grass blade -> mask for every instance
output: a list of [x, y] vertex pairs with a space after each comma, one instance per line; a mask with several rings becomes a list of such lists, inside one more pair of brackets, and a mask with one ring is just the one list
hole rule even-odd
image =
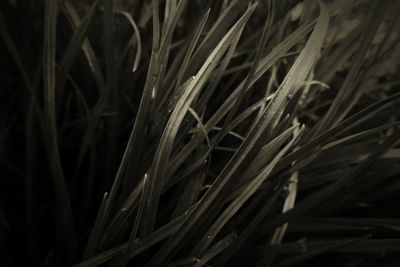
[[200, 267], [205, 265], [206, 263], [217, 255], [224, 251], [230, 244], [234, 242], [237, 237], [236, 233], [234, 232], [233, 232], [218, 242], [205, 252], [203, 257], [193, 265], [196, 267]]
[[275, 266], [280, 267], [292, 266], [299, 263], [304, 261], [321, 255], [327, 253], [331, 251], [335, 251], [338, 249], [353, 245], [354, 244], [360, 242], [369, 237], [370, 236], [363, 236], [365, 237], [361, 237], [349, 240], [341, 241], [332, 241], [332, 244], [329, 245], [324, 247], [318, 248], [312, 251], [304, 253], [304, 255], [298, 256], [273, 265]]
[[[131, 251], [128, 251], [129, 255], [129, 259], [133, 257], [144, 251], [150, 247], [164, 239], [176, 231], [184, 219], [185, 215], [183, 215], [171, 221], [167, 224], [161, 227], [148, 236], [144, 238], [138, 242], [133, 244]], [[94, 267], [109, 261], [124, 253], [128, 246], [128, 242], [126, 242], [113, 248], [99, 254], [95, 256], [90, 259], [83, 261], [77, 264], [73, 265], [73, 267]]]
[[95, 0], [83, 19], [82, 23], [81, 23], [72, 37], [70, 42], [61, 61], [56, 77], [57, 77], [57, 82], [56, 87], [59, 92], [59, 97], [62, 97], [62, 93], [64, 90], [65, 83], [67, 79], [67, 76], [70, 71], [85, 38], [90, 24], [94, 17], [95, 10], [98, 4], [98, 0]]
[[399, 139], [399, 132], [397, 129], [394, 134], [382, 144], [377, 145], [375, 148], [371, 149], [371, 152], [352, 172], [330, 184], [330, 185], [305, 199], [298, 203], [295, 208], [275, 217], [269, 221], [265, 227], [272, 227], [277, 226], [287, 221], [295, 216], [298, 216], [304, 213], [304, 212], [328, 199], [336, 192], [361, 174], [367, 170], [371, 163], [375, 161], [377, 157], [381, 155], [387, 150], [397, 143]]
[[203, 197], [199, 204], [183, 224], [178, 232], [172, 236], [158, 253], [149, 265], [152, 266], [160, 264], [176, 246], [198, 219], [213, 202], [218, 194], [226, 184], [253, 147], [265, 129], [269, 125], [283, 112], [283, 108], [287, 102], [287, 95], [293, 92], [302, 82], [315, 62], [315, 57], [317, 56], [326, 32], [328, 24], [328, 17], [326, 9], [322, 6], [321, 11], [322, 12], [314, 30], [302, 53], [294, 64], [280, 87], [280, 88], [264, 114], [250, 131], [248, 135], [233, 157], [229, 162], [210, 188]]
[[[256, 6], [252, 5], [241, 18], [224, 37], [217, 46], [197, 74], [195, 79], [192, 83], [193, 90], [187, 90], [186, 96], [183, 96], [177, 105], [182, 105], [183, 109], [183, 104], [189, 100], [189, 93], [193, 94], [192, 95], [192, 99], [208, 77], [220, 58], [222, 57], [223, 53], [229, 46], [230, 42], [234, 39], [235, 35], [240, 34], [243, 28], [245, 23]], [[149, 264], [149, 266], [156, 266], [163, 262], [165, 257], [170, 253], [172, 248], [176, 245], [179, 238], [174, 237], [169, 239], [167, 242], [160, 251], [153, 259]], [[153, 224], [154, 222], [154, 210], [148, 208], [153, 214]], [[178, 112], [181, 108], [176, 107], [174, 111]], [[160, 190], [156, 194], [157, 200], [158, 200]], [[190, 101], [189, 103], [186, 103], [186, 110], [189, 106]], [[163, 186], [160, 183], [158, 191]], [[179, 114], [172, 114], [171, 118]], [[173, 240], [174, 240], [173, 244], [167, 244]], [[181, 231], [179, 236], [183, 236]], [[174, 121], [170, 118], [171, 123]], [[169, 154], [168, 150], [166, 151], [168, 155]], [[163, 168], [165, 173], [165, 166], [164, 168]], [[152, 204], [156, 206], [156, 203]]]
[[57, 129], [55, 85], [56, 85], [55, 74], [55, 70], [56, 64], [55, 60], [56, 48], [55, 44], [56, 40], [56, 31], [58, 8], [57, 1], [46, 0], [45, 34], [44, 47], [45, 54], [44, 69], [44, 73], [46, 105], [45, 114], [48, 131], [50, 155], [49, 155], [51, 175], [54, 190], [56, 206], [56, 210], [61, 210], [64, 212], [58, 212], [56, 220], [57, 224], [56, 236], [57, 248], [56, 252], [58, 257], [62, 257], [68, 262], [74, 261], [76, 256], [76, 240], [73, 215], [68, 191], [63, 174], [58, 146]]
[[340, 89], [338, 94], [315, 132], [314, 136], [321, 133], [322, 131], [327, 129], [328, 125], [334, 126], [338, 124], [338, 121], [334, 121], [334, 117], [336, 117], [342, 103], [349, 94], [351, 85], [352, 86], [357, 75], [360, 70], [369, 46], [383, 18], [386, 9], [389, 2], [385, 0], [384, 4], [375, 2], [375, 4], [368, 15], [368, 23], [369, 27], [365, 29], [365, 31], [362, 40], [360, 40], [360, 46], [357, 52], [356, 57], [348, 74]]
[[210, 9], [208, 9], [204, 16], [202, 18], [199, 23], [194, 30], [192, 34], [189, 38], [190, 42], [188, 43], [188, 47], [184, 58], [180, 68], [177, 80], [177, 86], [181, 86], [182, 80], [188, 66], [190, 60], [200, 37], [203, 31], [208, 18], [210, 13]]
[[[102, 71], [100, 67], [99, 61], [94, 52], [92, 46], [87, 38], [85, 38], [82, 44], [82, 49], [85, 55], [88, 62], [90, 68], [93, 74], [94, 79], [100, 92], [104, 92], [106, 87], [105, 80]], [[68, 20], [76, 32], [82, 23], [79, 18], [77, 12], [73, 6], [70, 1], [67, 0], [62, 2], [62, 10], [65, 14]]]
[[[297, 138], [295, 135], [292, 140], [272, 158], [271, 162], [260, 172], [254, 180], [252, 180], [239, 196], [229, 205], [214, 223], [207, 232], [201, 240], [197, 243], [196, 247], [193, 252], [194, 256], [201, 255], [208, 246], [213, 240], [214, 238], [226, 223], [240, 208], [256, 191], [260, 186], [267, 178], [272, 171], [276, 164], [280, 159], [286, 152], [286, 151], [292, 147], [293, 143]], [[269, 144], [272, 151], [277, 151], [279, 148], [289, 137], [298, 126], [296, 125], [287, 130], [275, 139]]]
[[135, 72], [137, 70], [139, 63], [142, 51], [141, 39], [139, 29], [137, 25], [130, 14], [129, 13], [124, 11], [118, 10], [116, 12], [124, 16], [128, 20], [134, 31], [134, 38], [136, 38], [137, 48], [136, 54], [132, 70], [132, 72]]
[[142, 225], [143, 232], [146, 234], [150, 233], [154, 227], [157, 211], [158, 202], [162, 187], [166, 181], [162, 181], [162, 179], [166, 174], [168, 159], [170, 155], [172, 146], [175, 136], [182, 121], [193, 100], [198, 94], [200, 90], [209, 77], [212, 71], [236, 35], [240, 34], [245, 23], [256, 6], [252, 6], [235, 25], [224, 37], [205, 62], [178, 102], [166, 126], [160, 141], [151, 170], [149, 177], [149, 186], [152, 188], [149, 195], [145, 197], [146, 201], [146, 205], [144, 211]]

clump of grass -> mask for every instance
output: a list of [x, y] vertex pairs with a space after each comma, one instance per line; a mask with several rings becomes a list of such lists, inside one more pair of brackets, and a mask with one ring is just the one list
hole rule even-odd
[[4, 65], [1, 73], [3, 93], [0, 140], [1, 170], [0, 241], [2, 266], [301, 266], [331, 264], [338, 266], [396, 266], [399, 262], [400, 243], [398, 205], [400, 163], [399, 142], [399, 33], [397, 27], [400, 5], [397, 1], [275, 1], [205, 1], [170, 0], [134, 1], [95, 0], [91, 1], [16, 1], [2, 1], [0, 16], [1, 49]]

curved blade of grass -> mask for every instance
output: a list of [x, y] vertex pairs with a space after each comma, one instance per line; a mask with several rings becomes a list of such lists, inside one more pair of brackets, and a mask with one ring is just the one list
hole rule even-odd
[[337, 125], [338, 123], [335, 118], [341, 106], [343, 101], [348, 97], [351, 91], [351, 87], [354, 83], [355, 79], [359, 72], [365, 59], [365, 56], [376, 32], [382, 20], [389, 3], [389, 1], [383, 1], [383, 3], [374, 2], [374, 5], [372, 6], [368, 15], [367, 23], [368, 27], [365, 27], [364, 33], [362, 38], [360, 41], [360, 45], [353, 63], [334, 101], [330, 107], [328, 111], [321, 121], [317, 127], [316, 131], [314, 132], [314, 136], [329, 128]]
[[396, 121], [374, 128], [373, 128], [350, 135], [331, 142], [321, 147], [321, 152], [342, 144], [346, 142], [348, 142], [367, 137], [370, 135], [378, 133], [384, 130], [394, 128], [400, 126], [400, 121]]
[[74, 222], [70, 199], [62, 168], [60, 157], [58, 144], [57, 129], [55, 85], [56, 84], [55, 75], [56, 61], [55, 63], [56, 47], [56, 30], [58, 10], [57, 1], [47, 0], [46, 2], [44, 34], [44, 50], [45, 54], [44, 69], [45, 105], [45, 116], [48, 129], [49, 145], [50, 152], [49, 159], [50, 168], [55, 197], [56, 209], [63, 212], [56, 212], [56, 223], [57, 221], [56, 238], [57, 245], [56, 254], [59, 256], [64, 255], [64, 258], [67, 262], [74, 261], [76, 256], [76, 239], [74, 226]]
[[[223, 73], [228, 65], [231, 61], [241, 36], [237, 35], [230, 46], [228, 50], [225, 54], [218, 67], [210, 79], [210, 82], [196, 102], [195, 109], [201, 111], [203, 111], [206, 107], [207, 103], [209, 103], [210, 98], [214, 92], [221, 80]], [[191, 122], [192, 121], [188, 121], [184, 127], [182, 132], [185, 133]]]
[[91, 232], [88, 242], [87, 242], [83, 257], [84, 260], [93, 257], [94, 253], [96, 252], [96, 248], [101, 238], [102, 233], [99, 231], [104, 227], [97, 222], [104, 216], [104, 207], [108, 197], [108, 193], [105, 193], [100, 207], [95, 221], [94, 227]]
[[70, 40], [60, 64], [57, 74], [57, 82], [56, 87], [59, 91], [60, 98], [62, 94], [68, 74], [70, 71], [72, 66], [75, 61], [82, 44], [86, 37], [87, 32], [89, 28], [89, 26], [92, 21], [94, 17], [95, 11], [99, 2], [98, 0], [95, 0], [92, 5], [89, 9]]
[[225, 263], [230, 260], [235, 253], [242, 247], [244, 243], [250, 236], [261, 222], [266, 215], [273, 207], [275, 205], [278, 198], [282, 192], [282, 187], [277, 190], [273, 192], [271, 197], [268, 200], [265, 205], [262, 206], [261, 210], [259, 210], [254, 218], [251, 222], [246, 224], [246, 228], [241, 232], [235, 242], [228, 247], [220, 258], [216, 261], [215, 266], [225, 266]]
[[137, 25], [130, 14], [127, 12], [121, 10], [117, 10], [116, 13], [123, 15], [129, 22], [133, 29], [135, 34], [134, 35], [135, 39], [136, 38], [137, 45], [137, 49], [135, 58], [132, 70], [132, 72], [135, 72], [136, 71], [139, 64], [142, 49], [140, 33]]
[[327, 82], [331, 80], [336, 71], [338, 71], [345, 63], [358, 49], [357, 44], [357, 40], [362, 33], [362, 24], [350, 34], [344, 40], [338, 44], [338, 46], [326, 60], [320, 64], [316, 70], [316, 75], [318, 80], [323, 80], [321, 81]]
[[[128, 220], [132, 218], [133, 214], [135, 211], [138, 204], [138, 200], [141, 195], [142, 197], [142, 192], [144, 189], [145, 182], [144, 178], [143, 178], [125, 200], [114, 217], [113, 218], [108, 225], [103, 235], [102, 240], [102, 244], [108, 244], [113, 243], [114, 240], [125, 230], [125, 226], [129, 224]], [[139, 204], [140, 206], [140, 201]]]
[[219, 84], [223, 75], [223, 73], [232, 59], [237, 46], [240, 39], [240, 36], [238, 36], [233, 40], [232, 44], [224, 57], [221, 62], [218, 68], [214, 74], [212, 79], [211, 80], [211, 81], [198, 101], [196, 105], [196, 109], [199, 110], [203, 110], [209, 102], [210, 98]]
[[395, 144], [396, 144], [400, 137], [400, 133], [398, 129], [393, 134], [382, 143], [370, 149], [371, 153], [349, 174], [339, 179], [332, 183], [328, 186], [318, 191], [312, 195], [298, 203], [295, 208], [290, 210], [285, 213], [276, 216], [266, 223], [265, 227], [269, 229], [277, 226], [289, 220], [289, 219], [302, 214], [311, 208], [316, 206], [321, 203], [322, 203], [328, 199], [356, 177], [358, 177], [370, 167], [373, 162]]
[[[277, 46], [265, 57], [261, 60], [258, 68], [254, 76], [254, 77], [248, 85], [248, 88], [251, 88], [258, 79], [269, 69], [291, 48], [301, 40], [302, 40], [307, 33], [312, 29], [314, 22], [310, 22], [309, 24], [305, 24], [294, 32], [289, 36], [282, 42]], [[209, 120], [206, 124], [207, 128], [215, 126], [217, 122], [221, 120], [226, 114], [230, 109], [233, 106], [234, 102], [241, 91], [245, 81], [242, 81], [241, 83], [227, 99], [219, 108]]]
[[103, 218], [99, 219], [99, 223], [104, 224], [104, 221], [108, 221], [111, 211], [114, 207], [117, 192], [120, 190], [120, 187], [123, 182], [124, 175], [129, 161], [132, 160], [132, 154], [134, 150], [139, 157], [141, 151], [142, 143], [141, 143], [144, 135], [143, 130], [146, 123], [146, 119], [150, 110], [151, 98], [151, 93], [156, 82], [157, 78], [157, 72], [158, 52], [160, 35], [158, 11], [158, 4], [156, 0], [153, 0], [153, 36], [152, 51], [147, 75], [145, 85], [140, 103], [138, 112], [127, 144], [113, 183], [110, 193], [109, 199], [106, 204]]
[[198, 94], [205, 83], [209, 78], [211, 73], [235, 37], [240, 34], [248, 18], [256, 6], [253, 5], [232, 28], [224, 37], [207, 59], [178, 102], [165, 128], [155, 155], [149, 178], [149, 185], [151, 189], [145, 198], [146, 202], [141, 229], [145, 235], [149, 234], [154, 226], [157, 212], [158, 202], [161, 192], [162, 187], [163, 187], [169, 159], [174, 139], [179, 127], [183, 120], [186, 113], [189, 108], [191, 103]]
[[[296, 197], [297, 193], [298, 175], [298, 171], [296, 171], [290, 176], [287, 187], [288, 194], [284, 202], [284, 204], [282, 210], [283, 213], [286, 212], [294, 207]], [[288, 223], [286, 223], [276, 229], [275, 230], [270, 241], [271, 244], [277, 244], [281, 243], [286, 232], [288, 227]], [[275, 255], [270, 255], [267, 253], [263, 260], [267, 263], [271, 262], [274, 256]]]
[[[89, 38], [85, 38], [82, 44], [82, 49], [85, 55], [88, 62], [90, 68], [93, 74], [94, 79], [100, 92], [104, 92], [106, 87], [105, 81], [98, 60], [88, 39]], [[62, 1], [62, 10], [66, 16], [75, 32], [79, 28], [82, 23], [77, 13], [77, 12], [73, 6], [70, 1], [66, 0], [67, 1]]]
[[187, 167], [178, 173], [174, 175], [174, 172], [170, 171], [168, 172], [167, 177], [170, 178], [164, 187], [164, 191], [168, 189], [180, 181], [184, 178], [190, 175], [196, 170], [203, 166], [206, 162], [208, 157], [212, 150], [211, 149], [211, 148], [208, 150], [195, 161]]
[[[129, 255], [128, 259], [132, 258], [169, 236], [176, 231], [184, 219], [187, 215], [185, 214], [171, 221], [167, 224], [161, 227], [148, 236], [144, 238], [138, 242], [133, 244], [131, 251], [128, 251]], [[73, 265], [73, 267], [94, 267], [109, 261], [115, 258], [125, 252], [128, 246], [128, 242], [126, 242], [113, 248], [99, 254], [90, 259], [81, 262], [77, 264]]]
[[[294, 207], [294, 205], [297, 193], [298, 173], [299, 172], [294, 172], [291, 176], [289, 180], [288, 191], [288, 195], [285, 200], [283, 207], [282, 212], [286, 212]], [[285, 234], [287, 230], [288, 224], [284, 224], [275, 231], [271, 241], [272, 244], [281, 243]]]
[[[288, 36], [285, 40], [275, 47], [262, 61], [253, 82], [255, 82], [272, 66], [291, 48], [301, 40], [302, 40], [307, 33], [312, 29], [314, 22], [307, 24], [302, 26], [294, 32]], [[243, 84], [240, 84], [234, 91], [227, 99], [218, 109], [208, 121], [205, 125], [207, 131], [212, 130], [217, 124], [225, 115], [233, 104], [233, 102], [240, 91]], [[182, 163], [184, 159], [188, 157], [193, 151], [202, 141], [201, 136], [190, 141], [180, 153], [173, 157], [170, 168], [172, 170], [177, 170]], [[253, 84], [248, 85], [252, 86]]]
[[[265, 159], [271, 158], [275, 150], [271, 150], [271, 143], [268, 143], [262, 147], [249, 166], [242, 176], [242, 177], [239, 182], [246, 181], [246, 179], [254, 177], [258, 174], [261, 168], [265, 166]], [[287, 117], [280, 122], [286, 122], [289, 118], [290, 117]], [[281, 131], [279, 132], [283, 132], [285, 131]]]
[[[232, 201], [232, 202], [223, 212], [213, 224], [201, 240], [197, 243], [193, 253], [194, 256], [202, 255], [209, 245], [211, 243], [218, 233], [226, 223], [241, 207], [256, 191], [260, 186], [267, 178], [272, 171], [276, 164], [280, 159], [292, 146], [294, 142], [297, 138], [295, 135], [290, 142], [274, 156], [269, 164], [259, 173], [255, 179], [251, 181], [238, 197]], [[275, 139], [270, 142], [269, 146], [272, 151], [271, 156], [272, 158], [274, 152], [276, 152], [281, 146], [293, 133], [298, 126], [299, 125], [295, 125], [284, 132]], [[266, 161], [270, 160], [267, 157]]]
[[248, 154], [268, 126], [270, 126], [279, 118], [288, 102], [287, 95], [294, 93], [306, 77], [309, 71], [314, 64], [328, 27], [328, 15], [325, 7], [321, 4], [321, 13], [313, 32], [310, 37], [304, 49], [290, 70], [265, 112], [251, 130], [248, 135], [232, 158], [206, 193], [194, 210], [185, 221], [180, 228], [164, 245], [149, 264], [149, 266], [156, 266], [162, 263], [164, 260], [180, 242], [195, 223], [207, 209], [211, 206], [218, 194], [231, 178], [245, 159]]
[[207, 163], [203, 163], [203, 164], [203, 169], [197, 168], [200, 169], [200, 170], [195, 173], [191, 174], [192, 178], [188, 182], [183, 191], [179, 201], [178, 204], [174, 210], [172, 217], [173, 218], [174, 218], [182, 214], [191, 206], [197, 201], [204, 183], [205, 178], [206, 176], [206, 171], [202, 170], [206, 168], [204, 165]]
[[318, 248], [309, 252], [304, 253], [303, 255], [297, 256], [276, 264], [274, 264], [274, 266], [279, 267], [294, 266], [293, 265], [318, 256], [331, 252], [333, 252], [340, 248], [343, 248], [349, 246], [349, 247], [354, 244], [359, 242], [369, 237], [370, 236], [363, 236], [356, 238], [352, 239], [343, 241], [342, 240], [336, 241], [331, 241], [331, 244], [327, 245], [328, 246]]
[[122, 256], [120, 260], [121, 261], [120, 266], [126, 266], [128, 262], [129, 258], [129, 253], [133, 248], [136, 241], [137, 243], [137, 239], [136, 239], [140, 224], [141, 218], [143, 213], [144, 205], [144, 197], [146, 188], [147, 174], [144, 175], [143, 181], [144, 185], [143, 186], [144, 190], [142, 192], [138, 210], [136, 216], [135, 221], [133, 225], [130, 237], [128, 243], [127, 248], [125, 252]]
[[[100, 92], [101, 97], [99, 101], [101, 103], [96, 105], [92, 113], [93, 114], [92, 118], [88, 122], [89, 124], [84, 135], [82, 139], [82, 143], [79, 155], [78, 155], [76, 171], [80, 169], [85, 155], [90, 146], [99, 117], [101, 115], [102, 109], [103, 100], [106, 99], [107, 91], [107, 85], [104, 78], [102, 71], [100, 67], [99, 62], [88, 39], [89, 38], [85, 38], [81, 46], [83, 50], [87, 60], [97, 86]], [[82, 24], [76, 11], [71, 2], [67, 0], [62, 2], [62, 9], [74, 30], [77, 31]]]
[[189, 107], [188, 110], [192, 116], [193, 116], [196, 121], [198, 125], [198, 127], [197, 127], [204, 136], [206, 140], [208, 147], [211, 148], [211, 142], [209, 138], [206, 130], [201, 118], [200, 117], [197, 113], [197, 112], [193, 110], [193, 109]]
[[245, 1], [239, 0], [233, 0], [229, 5], [220, 15], [217, 20], [213, 25], [204, 38], [194, 53], [193, 58], [190, 63], [184, 76], [183, 75], [183, 80], [186, 80], [189, 76], [194, 74], [200, 67], [205, 58], [210, 54], [213, 49], [220, 41], [221, 36], [223, 36], [226, 31], [231, 28], [233, 23], [242, 11], [244, 6], [250, 2], [246, 0]]
[[192, 56], [194, 50], [197, 44], [201, 34], [203, 31], [207, 21], [210, 13], [210, 9], [209, 8], [189, 37], [190, 42], [188, 43], [188, 47], [184, 57], [183, 61], [179, 70], [177, 81], [177, 86], [180, 86], [183, 78], [184, 73], [185, 73], [190, 60]]
[[170, 44], [168, 46], [164, 45], [171, 42], [171, 40], [172, 34], [174, 30], [184, 8], [186, 6], [187, 0], [182, 0], [177, 3], [175, 0], [167, 0], [165, 11], [166, 16], [164, 18], [163, 27], [162, 31], [163, 33], [161, 41], [161, 46], [166, 48], [162, 48], [167, 50]]
[[199, 267], [203, 266], [214, 257], [222, 252], [234, 242], [237, 237], [237, 233], [233, 232], [222, 239], [205, 252], [201, 259], [194, 264], [193, 266], [195, 267]]
[[165, 27], [166, 29], [169, 25], [170, 19], [174, 15], [173, 10], [177, 9], [176, 8], [176, 0], [166, 0], [164, 14], [164, 20], [163, 31], [165, 31]]
[[260, 39], [261, 41], [258, 43], [255, 56], [248, 75], [247, 75], [239, 93], [235, 100], [235, 101], [232, 107], [229, 111], [222, 127], [222, 132], [220, 133], [220, 137], [217, 142], [223, 138], [229, 131], [229, 125], [230, 125], [235, 113], [236, 113], [240, 103], [241, 103], [246, 91], [248, 90], [249, 85], [253, 79], [257, 71], [260, 62], [264, 53], [265, 47], [270, 34], [272, 23], [274, 19], [274, 0], [270, 0], [268, 3], [268, 12], [266, 21], [264, 25]]
[[[163, 92], [160, 96], [158, 103], [158, 110], [167, 102], [167, 98], [173, 94], [173, 102], [178, 99], [174, 99], [177, 95], [181, 95], [179, 88], [184, 88], [182, 86], [183, 76], [188, 66], [190, 60], [192, 56], [194, 50], [203, 31], [209, 15], [209, 9], [194, 28], [187, 38], [188, 42], [185, 48], [178, 52], [178, 56], [175, 56], [173, 63], [169, 68], [169, 70], [162, 84], [162, 88]], [[183, 6], [182, 4], [176, 12], [177, 14], [181, 14]], [[171, 49], [171, 45], [169, 43], [167, 49]], [[175, 20], [173, 26], [175, 27], [177, 22]], [[173, 78], [174, 75], [175, 77], [178, 72], [177, 78]], [[172, 110], [169, 106], [168, 111]], [[176, 82], [175, 87], [173, 84]], [[169, 40], [172, 38], [169, 36]], [[166, 62], [164, 65], [166, 66]]]
[[[164, 21], [163, 30], [161, 37], [160, 42], [159, 54], [160, 56], [158, 64], [158, 73], [159, 77], [164, 77], [168, 64], [168, 60], [170, 56], [172, 36], [174, 32], [177, 25], [179, 19], [187, 3], [187, 0], [181, 0], [172, 10], [173, 16], [168, 21]], [[160, 103], [164, 101], [164, 95], [168, 95], [168, 92], [164, 92], [165, 87], [163, 87], [163, 83], [162, 79], [158, 79], [156, 84], [153, 90], [154, 98], [152, 102], [151, 113], [153, 115], [159, 107]]]
[[296, 159], [302, 157], [303, 157], [313, 149], [325, 144], [330, 141], [332, 137], [342, 134], [355, 127], [361, 123], [369, 120], [384, 108], [392, 104], [400, 98], [400, 93], [397, 93], [383, 100], [373, 104], [365, 108], [342, 122], [333, 128], [327, 131], [315, 138], [309, 141], [303, 145], [297, 150], [282, 159], [277, 168], [278, 170], [285, 166], [286, 166]]
[[308, 226], [312, 227], [314, 223], [319, 225], [319, 227], [327, 229], [331, 227], [335, 229], [336, 228], [345, 229], [348, 227], [358, 227], [365, 228], [363, 227], [371, 228], [386, 229], [396, 231], [400, 230], [400, 219], [382, 218], [356, 218], [352, 217], [348, 218], [336, 217], [321, 218], [315, 217], [300, 217], [296, 222], [296, 224], [303, 222], [305, 223], [304, 227], [300, 227], [300, 229], [305, 228], [306, 230]]
[[[331, 252], [352, 253], [382, 252], [399, 252], [400, 248], [400, 239], [396, 239], [365, 239], [354, 242], [350, 245], [337, 247]], [[314, 251], [324, 247], [332, 246], [339, 241], [315, 241], [313, 242], [307, 242], [306, 244], [297, 242], [293, 243], [289, 243], [269, 246], [268, 250], [274, 253], [285, 254], [300, 253], [298, 254], [304, 253], [304, 245], [307, 245], [307, 250]]]

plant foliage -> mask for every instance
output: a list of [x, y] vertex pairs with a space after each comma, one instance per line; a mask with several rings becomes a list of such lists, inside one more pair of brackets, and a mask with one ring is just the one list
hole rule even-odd
[[400, 266], [400, 182], [400, 150], [399, 33], [400, 2], [392, 0], [329, 1], [227, 0], [137, 0], [60, 0], [3, 0], [0, 5], [1, 90], [0, 145], [1, 182], [0, 193], [0, 266], [272, 266]]

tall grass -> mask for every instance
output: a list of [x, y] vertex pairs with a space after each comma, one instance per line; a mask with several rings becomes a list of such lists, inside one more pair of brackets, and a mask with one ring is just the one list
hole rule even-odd
[[399, 176], [400, 172], [399, 47], [400, 33], [397, 28], [400, 11], [400, 2], [391, 0], [375, 1], [287, 1], [265, 0], [197, 1], [179, 0], [125, 1], [108, 0], [78, 1], [74, 0], [52, 1], [7, 0], [1, 2], [0, 23], [2, 65], [1, 74], [2, 87], [0, 142], [1, 185], [0, 226], [0, 266], [312, 266], [396, 266], [400, 264]]

